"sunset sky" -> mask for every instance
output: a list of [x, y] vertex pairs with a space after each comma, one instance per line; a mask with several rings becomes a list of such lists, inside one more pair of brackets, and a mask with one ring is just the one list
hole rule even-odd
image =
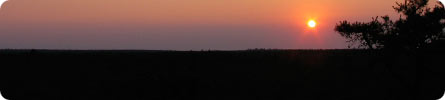
[[[336, 23], [342, 20], [357, 21], [367, 21], [376, 16], [389, 15], [395, 18], [399, 16], [392, 8], [397, 0], [10, 0], [5, 3], [0, 11], [0, 49], [10, 48], [15, 49], [139, 49], [162, 50], [199, 50], [203, 49], [222, 50], [241, 50], [253, 48], [300, 49], [338, 49], [347, 48], [347, 44], [341, 36], [333, 30]], [[313, 28], [308, 28], [307, 23], [311, 18], [317, 22], [317, 26]]]

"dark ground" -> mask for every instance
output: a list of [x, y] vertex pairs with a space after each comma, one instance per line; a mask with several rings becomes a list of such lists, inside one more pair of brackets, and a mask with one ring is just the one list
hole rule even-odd
[[406, 53], [394, 53], [382, 51], [354, 50], [258, 50], [236, 51], [73, 51], [39, 50], [0, 50], [0, 89], [4, 97], [14, 100], [417, 100], [432, 100], [441, 96], [445, 90], [445, 67], [444, 50], [429, 50]]

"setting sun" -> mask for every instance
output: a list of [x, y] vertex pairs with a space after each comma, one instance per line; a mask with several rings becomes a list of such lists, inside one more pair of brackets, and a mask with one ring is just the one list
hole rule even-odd
[[308, 23], [307, 23], [310, 28], [312, 28], [316, 27], [317, 24], [316, 21], [313, 20], [309, 20]]

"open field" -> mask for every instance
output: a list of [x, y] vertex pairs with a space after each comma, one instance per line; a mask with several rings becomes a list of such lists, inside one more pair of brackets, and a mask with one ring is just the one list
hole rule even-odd
[[1, 90], [4, 96], [13, 100], [61, 100], [183, 100], [410, 100], [433, 97], [443, 92], [445, 75], [444, 58], [445, 53], [441, 50], [433, 50], [419, 51], [415, 53], [394, 53], [382, 51], [354, 50], [257, 50], [235, 51], [133, 51], [127, 50], [116, 51], [34, 50], [0, 50]]

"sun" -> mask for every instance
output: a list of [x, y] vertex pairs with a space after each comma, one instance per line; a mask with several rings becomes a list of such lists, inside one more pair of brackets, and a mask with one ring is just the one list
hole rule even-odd
[[309, 26], [307, 27], [314, 28], [315, 28], [317, 24], [315, 20], [309, 20], [307, 24]]
[[4, 3], [8, 1], [9, 0], [0, 0], [0, 9]]

